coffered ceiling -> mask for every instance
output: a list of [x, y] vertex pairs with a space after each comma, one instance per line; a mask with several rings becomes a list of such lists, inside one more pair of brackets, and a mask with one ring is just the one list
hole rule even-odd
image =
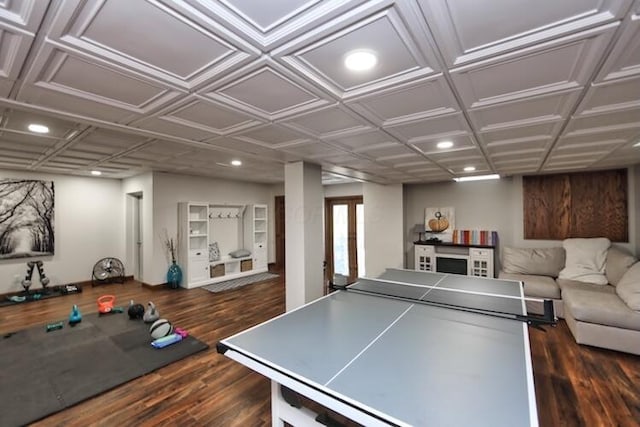
[[[570, 0], [554, 1], [516, 0], [217, 0], [6, 0], [0, 3], [0, 168], [81, 175], [100, 169], [106, 177], [122, 178], [153, 170], [271, 183], [284, 181], [284, 163], [302, 160], [322, 165], [326, 182], [362, 180], [380, 183], [436, 182], [466, 175], [494, 173], [513, 175], [622, 167], [640, 163], [640, 90], [640, 0]], [[346, 54], [355, 50], [374, 52], [378, 63], [369, 71], [351, 72], [343, 65]], [[46, 124], [51, 132], [40, 136], [27, 130], [29, 123]], [[438, 149], [437, 142], [452, 141], [452, 148]], [[243, 166], [230, 166], [231, 159], [241, 159]]]

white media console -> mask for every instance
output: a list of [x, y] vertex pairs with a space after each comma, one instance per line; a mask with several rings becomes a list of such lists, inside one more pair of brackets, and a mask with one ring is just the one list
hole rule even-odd
[[465, 245], [448, 243], [414, 242], [415, 260], [415, 270], [449, 273], [494, 278], [494, 246]]

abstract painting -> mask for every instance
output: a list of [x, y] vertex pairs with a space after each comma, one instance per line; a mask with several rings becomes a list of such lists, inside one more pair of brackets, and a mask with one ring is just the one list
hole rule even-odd
[[54, 181], [47, 181], [9, 178], [0, 180], [0, 259], [45, 256], [54, 254]]

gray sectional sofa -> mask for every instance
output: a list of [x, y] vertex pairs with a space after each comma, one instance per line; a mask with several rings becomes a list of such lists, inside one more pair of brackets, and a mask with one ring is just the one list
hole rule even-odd
[[[552, 299], [557, 316], [565, 319], [575, 339], [579, 343], [621, 351], [640, 355], [640, 263], [634, 256], [619, 248], [612, 246], [606, 250], [606, 259], [603, 264], [607, 284], [596, 284], [560, 278], [561, 272], [565, 267], [566, 254], [564, 247], [548, 248], [518, 248], [506, 247], [502, 249], [502, 268], [498, 276], [502, 279], [522, 281], [524, 285], [525, 297]], [[543, 311], [541, 303], [528, 302], [527, 307], [530, 312], [539, 314]]]

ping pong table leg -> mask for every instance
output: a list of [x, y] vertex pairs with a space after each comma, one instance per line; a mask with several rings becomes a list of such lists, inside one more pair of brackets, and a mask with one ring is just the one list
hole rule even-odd
[[272, 380], [271, 383], [271, 401], [272, 423], [272, 427], [284, 427], [284, 422], [280, 416], [280, 406], [285, 403], [280, 394], [280, 384]]
[[307, 408], [302, 407], [298, 408], [295, 407], [286, 402], [282, 395], [280, 384], [272, 380], [271, 383], [271, 400], [272, 422], [272, 426], [283, 427], [285, 421], [294, 426], [311, 426], [315, 425], [320, 426], [325, 426], [317, 421], [316, 420], [317, 414]]

